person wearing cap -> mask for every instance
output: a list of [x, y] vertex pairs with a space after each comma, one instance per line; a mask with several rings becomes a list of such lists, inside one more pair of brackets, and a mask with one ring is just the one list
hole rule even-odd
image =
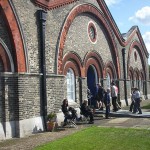
[[88, 100], [84, 100], [81, 106], [81, 111], [84, 116], [89, 117], [90, 117], [90, 119], [89, 124], [93, 124], [94, 123], [94, 119], [92, 110], [88, 107]]

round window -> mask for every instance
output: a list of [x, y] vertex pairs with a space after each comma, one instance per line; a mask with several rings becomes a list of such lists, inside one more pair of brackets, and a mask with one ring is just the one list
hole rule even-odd
[[97, 34], [96, 32], [96, 28], [94, 24], [95, 23], [90, 22], [88, 28], [88, 32], [90, 39], [92, 42], [96, 42], [96, 38]]

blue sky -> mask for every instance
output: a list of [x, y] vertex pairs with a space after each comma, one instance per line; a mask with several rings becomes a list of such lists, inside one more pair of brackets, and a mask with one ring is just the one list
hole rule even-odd
[[[149, 53], [150, 55], [150, 0], [105, 0], [106, 3], [117, 25], [121, 33], [126, 33], [132, 26], [137, 25], [139, 28], [142, 36], [144, 40], [146, 46]], [[149, 65], [150, 63], [150, 57], [149, 59]]]

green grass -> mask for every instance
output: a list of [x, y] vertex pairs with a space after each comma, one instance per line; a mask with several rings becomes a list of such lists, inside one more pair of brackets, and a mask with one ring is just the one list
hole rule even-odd
[[141, 107], [141, 108], [146, 109], [150, 109], [150, 104], [146, 105]]
[[69, 136], [67, 136], [63, 138], [49, 143], [36, 148], [35, 150], [149, 150], [150, 148], [150, 130], [143, 129], [119, 128], [106, 128], [93, 126], [85, 129]]

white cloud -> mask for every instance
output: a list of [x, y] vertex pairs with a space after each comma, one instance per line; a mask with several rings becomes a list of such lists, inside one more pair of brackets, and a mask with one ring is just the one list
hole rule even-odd
[[106, 4], [109, 6], [119, 3], [121, 0], [105, 0]]
[[[150, 55], [150, 32], [147, 32], [142, 36], [145, 43], [147, 49]], [[149, 65], [150, 63], [150, 57], [149, 59]]]
[[139, 22], [145, 25], [150, 25], [150, 6], [145, 6], [147, 7], [144, 7], [137, 11], [134, 16], [133, 16], [128, 19], [135, 22]]

